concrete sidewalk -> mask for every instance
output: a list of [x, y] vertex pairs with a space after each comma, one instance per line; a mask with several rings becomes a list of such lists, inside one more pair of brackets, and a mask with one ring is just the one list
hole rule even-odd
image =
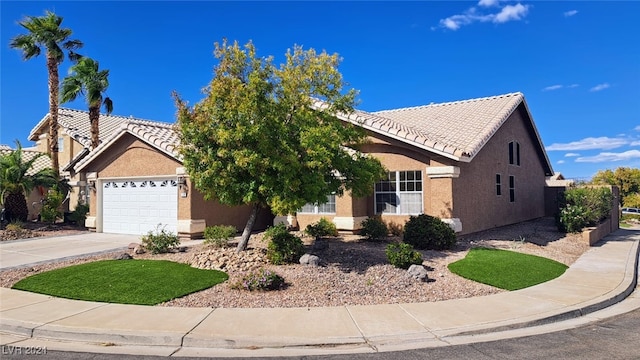
[[38, 238], [32, 238], [21, 240], [0, 242], [0, 270], [5, 270], [11, 268], [31, 265], [80, 256], [84, 256], [122, 249], [126, 249], [129, 244], [133, 242], [140, 242], [140, 235], [111, 234], [88, 232], [87, 233], [65, 236]]
[[[530, 329], [547, 328], [556, 324], [575, 324], [600, 317], [598, 309], [609, 315], [615, 311], [604, 309], [628, 297], [636, 288], [640, 231], [618, 230], [589, 250], [559, 278], [530, 288], [487, 296], [437, 302], [381, 305], [308, 308], [257, 308], [247, 309], [225, 308], [176, 308], [97, 303], [62, 299], [4, 288], [0, 288], [0, 343], [18, 346], [44, 343], [50, 348], [74, 342], [73, 351], [108, 352], [184, 356], [258, 356], [390, 351], [494, 340], [506, 331], [529, 335]], [[635, 292], [625, 303], [625, 312], [640, 307], [640, 297]]]

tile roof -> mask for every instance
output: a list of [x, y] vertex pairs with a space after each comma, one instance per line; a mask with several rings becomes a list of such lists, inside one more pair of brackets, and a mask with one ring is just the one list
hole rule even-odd
[[[91, 139], [89, 115], [88, 111], [84, 111], [66, 108], [59, 108], [58, 113], [58, 122], [61, 129], [63, 131], [85, 147], [89, 148], [91, 143]], [[100, 114], [99, 125], [99, 136], [101, 143], [114, 132], [122, 124], [133, 120], [144, 123], [155, 124], [160, 122], [154, 121], [116, 115]], [[37, 141], [40, 134], [42, 134], [48, 123], [49, 116], [47, 113], [32, 130], [29, 136], [29, 140]]]
[[[44, 169], [52, 167], [51, 159], [48, 155], [44, 154], [36, 159], [31, 168], [27, 171], [26, 175], [32, 175]], [[29, 161], [35, 157], [39, 154], [43, 154], [41, 152], [27, 148], [22, 148], [23, 161]], [[9, 154], [15, 150], [3, 144], [0, 148], [0, 155], [4, 156]]]
[[179, 135], [174, 129], [174, 124], [136, 120], [130, 120], [123, 123], [111, 133], [109, 137], [105, 138], [99, 146], [90, 152], [88, 156], [79, 161], [74, 167], [76, 171], [79, 171], [85, 166], [111, 146], [116, 141], [126, 134], [130, 134], [143, 140], [162, 152], [170, 156], [179, 161], [181, 160], [177, 150], [179, 143]]

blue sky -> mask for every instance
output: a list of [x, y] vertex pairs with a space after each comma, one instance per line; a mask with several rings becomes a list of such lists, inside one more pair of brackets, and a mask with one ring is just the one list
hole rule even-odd
[[[202, 98], [201, 90], [211, 80], [214, 64], [213, 43], [225, 38], [243, 43], [253, 40], [260, 56], [274, 55], [279, 63], [288, 48], [296, 44], [341, 55], [343, 59], [340, 69], [350, 86], [360, 91], [358, 109], [373, 111], [490, 96], [519, 91], [524, 94], [555, 171], [571, 178], [590, 178], [597, 170], [640, 166], [640, 45], [635, 34], [640, 33], [640, 2], [588, 1], [508, 1], [483, 0], [474, 2], [266, 2], [82, 1], [0, 1], [1, 78], [0, 97], [0, 143], [12, 145], [16, 138], [29, 147], [28, 133], [48, 111], [47, 78], [44, 56], [24, 62], [19, 51], [9, 48], [10, 39], [25, 31], [16, 23], [28, 15], [41, 16], [48, 8], [64, 18], [63, 26], [71, 28], [75, 37], [86, 43], [81, 53], [97, 60], [102, 68], [111, 70], [108, 94], [114, 102], [114, 114], [168, 122], [174, 122], [175, 108], [170, 95], [174, 89], [193, 104]], [[85, 110], [83, 99], [62, 106]], [[60, 66], [61, 79], [68, 73], [69, 60]]]

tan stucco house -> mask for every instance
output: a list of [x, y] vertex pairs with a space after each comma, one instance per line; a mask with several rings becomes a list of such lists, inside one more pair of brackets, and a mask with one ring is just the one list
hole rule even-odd
[[[275, 218], [274, 222], [284, 222], [302, 228], [324, 216], [333, 221], [340, 230], [357, 231], [365, 218], [380, 215], [383, 220], [401, 225], [412, 215], [424, 213], [441, 218], [461, 234], [465, 234], [545, 216], [545, 181], [554, 173], [522, 93], [511, 93], [497, 96], [377, 112], [358, 111], [338, 116], [341, 120], [363, 127], [368, 133], [370, 142], [359, 150], [379, 159], [388, 170], [386, 178], [377, 183], [369, 196], [362, 198], [329, 195], [325, 204], [308, 204], [295, 214]], [[176, 151], [178, 137], [171, 124], [125, 117], [101, 115], [100, 122], [101, 145], [89, 152], [89, 129], [88, 112], [60, 108], [61, 140], [63, 144], [60, 163], [87, 195], [91, 210], [86, 225], [100, 232], [144, 233], [160, 223], [184, 237], [199, 237], [206, 226], [217, 224], [230, 224], [242, 229], [249, 213], [249, 207], [227, 207], [205, 199], [192, 186]], [[38, 146], [46, 151], [46, 116], [32, 132], [32, 139], [39, 140]], [[265, 210], [259, 219], [258, 228], [266, 227], [274, 218]], [[319, 101], [313, 105], [321, 111], [324, 104]]]

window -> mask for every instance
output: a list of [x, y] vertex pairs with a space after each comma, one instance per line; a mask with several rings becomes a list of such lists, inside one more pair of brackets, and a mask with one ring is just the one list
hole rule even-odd
[[58, 140], [58, 150], [59, 152], [63, 152], [64, 150], [64, 139], [63, 137], [59, 137]]
[[320, 204], [312, 204], [310, 203], [303, 206], [297, 213], [320, 214], [336, 214], [336, 198], [335, 194], [327, 195], [327, 202]]
[[510, 202], [515, 202], [515, 177], [513, 176], [509, 176], [509, 192]]
[[517, 141], [513, 141], [509, 143], [509, 164], [511, 165], [515, 165], [520, 166], [520, 147], [518, 142]]
[[496, 195], [500, 196], [501, 194], [501, 174], [496, 174]]
[[375, 184], [375, 210], [376, 214], [419, 214], [423, 212], [422, 205], [423, 194], [422, 191], [422, 171], [406, 171], [388, 172], [386, 178]]

